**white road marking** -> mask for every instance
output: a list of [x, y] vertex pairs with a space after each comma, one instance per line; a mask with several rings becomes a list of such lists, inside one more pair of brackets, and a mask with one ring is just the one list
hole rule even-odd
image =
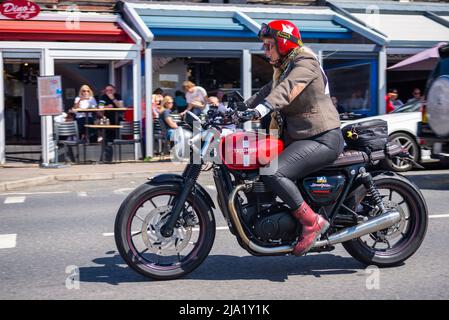
[[106, 237], [114, 236], [114, 233], [103, 233], [102, 235]]
[[15, 197], [7, 197], [4, 202], [4, 204], [10, 204], [19, 203], [23, 203], [25, 201], [26, 197], [24, 196], [19, 196]]
[[449, 218], [449, 214], [437, 214], [435, 215], [429, 215], [429, 217], [430, 219], [435, 218]]
[[[224, 227], [216, 227], [217, 232], [218, 231], [221, 230], [227, 230], [230, 228], [226, 226], [222, 226]], [[193, 228], [192, 231], [199, 231], [199, 228]]]
[[27, 195], [32, 195], [49, 194], [64, 194], [71, 193], [71, 191], [56, 191], [52, 192], [38, 192], [20, 193], [0, 193], [0, 196], [10, 196]]
[[87, 192], [81, 191], [82, 192], [78, 192], [77, 195], [80, 197], [87, 197]]
[[[114, 233], [102, 233], [103, 236], [108, 237], [114, 236]], [[226, 230], [230, 229], [226, 226], [222, 226], [224, 227], [217, 227], [216, 230]], [[199, 231], [199, 228], [193, 228], [192, 231]], [[132, 233], [134, 234], [139, 233], [141, 232], [139, 231], [133, 231]]]
[[[106, 237], [109, 237], [114, 236], [114, 233], [103, 233], [102, 235]], [[132, 233], [133, 235], [141, 232], [139, 231], [132, 231]]]
[[5, 235], [0, 235], [0, 249], [15, 248], [16, 246], [16, 244], [17, 234], [3, 234]]

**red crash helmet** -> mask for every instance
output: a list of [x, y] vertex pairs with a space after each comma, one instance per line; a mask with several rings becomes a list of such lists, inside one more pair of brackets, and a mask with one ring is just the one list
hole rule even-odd
[[279, 54], [283, 56], [287, 55], [291, 50], [299, 46], [303, 46], [300, 33], [298, 28], [291, 22], [287, 20], [275, 20], [267, 24], [263, 23], [260, 30], [258, 34], [259, 38], [267, 37], [271, 37], [275, 39], [277, 46]]

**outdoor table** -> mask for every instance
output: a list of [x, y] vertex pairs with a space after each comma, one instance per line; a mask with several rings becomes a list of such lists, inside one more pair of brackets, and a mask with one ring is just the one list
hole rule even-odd
[[[125, 111], [132, 110], [132, 108], [86, 108], [88, 109], [74, 108], [76, 109], [71, 109], [75, 112], [95, 112], [112, 111]], [[118, 113], [116, 113], [115, 119], [115, 123], [118, 124]], [[86, 136], [87, 134], [87, 128], [86, 130]]]
[[97, 129], [101, 131], [101, 135], [103, 138], [101, 145], [101, 153], [100, 160], [98, 161], [102, 162], [103, 160], [104, 151], [105, 151], [107, 145], [107, 141], [105, 133], [105, 130], [114, 130], [119, 129], [123, 127], [122, 125], [109, 125], [105, 124], [91, 125], [87, 124], [89, 125], [85, 125], [85, 127], [95, 129]]

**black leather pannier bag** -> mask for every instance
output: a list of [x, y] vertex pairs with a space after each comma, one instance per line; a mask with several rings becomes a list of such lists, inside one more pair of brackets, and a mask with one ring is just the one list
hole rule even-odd
[[378, 119], [369, 120], [347, 125], [342, 128], [342, 132], [346, 143], [349, 149], [363, 151], [369, 154], [374, 151], [384, 150], [388, 142], [388, 126], [386, 121]]

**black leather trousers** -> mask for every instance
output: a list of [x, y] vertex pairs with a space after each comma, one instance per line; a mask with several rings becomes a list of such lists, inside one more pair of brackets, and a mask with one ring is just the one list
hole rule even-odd
[[334, 162], [343, 151], [344, 147], [344, 140], [340, 129], [337, 128], [307, 139], [294, 141], [279, 155], [278, 162], [278, 168], [274, 175], [261, 175], [262, 181], [293, 210], [296, 210], [304, 200], [298, 188], [295, 183], [295, 181]]

